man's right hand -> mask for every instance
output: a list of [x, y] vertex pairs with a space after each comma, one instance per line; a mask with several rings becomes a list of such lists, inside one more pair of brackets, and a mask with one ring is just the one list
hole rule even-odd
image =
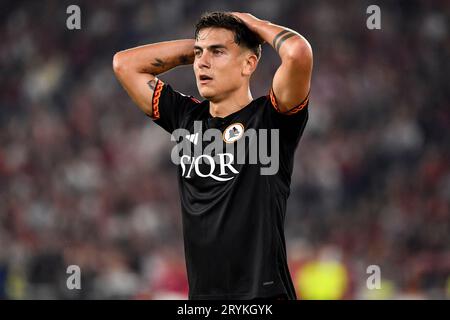
[[151, 117], [152, 115], [152, 99], [157, 79], [156, 76], [180, 65], [192, 64], [194, 60], [194, 39], [186, 39], [180, 40], [169, 41], [141, 46], [119, 52], [114, 55], [113, 62], [113, 69], [117, 78], [128, 94], [141, 110]]

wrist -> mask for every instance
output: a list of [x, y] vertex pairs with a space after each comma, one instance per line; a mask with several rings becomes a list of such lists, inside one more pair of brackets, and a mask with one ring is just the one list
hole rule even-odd
[[260, 38], [261, 44], [268, 43], [270, 43], [270, 39], [267, 39], [267, 34], [268, 26], [271, 24], [270, 21], [264, 20], [257, 20], [259, 21], [255, 21], [249, 29], [253, 32]]
[[252, 21], [252, 23], [247, 24], [250, 30], [258, 34], [258, 36], [263, 29], [270, 24], [270, 22], [266, 20], [262, 20], [259, 19]]

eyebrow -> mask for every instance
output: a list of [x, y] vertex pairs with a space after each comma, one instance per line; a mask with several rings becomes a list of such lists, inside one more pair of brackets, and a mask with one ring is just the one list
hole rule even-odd
[[[208, 50], [221, 49], [228, 49], [225, 45], [219, 44], [213, 44], [215, 45], [211, 45], [206, 47]], [[204, 50], [203, 49], [203, 47], [196, 45], [195, 44], [194, 49]]]

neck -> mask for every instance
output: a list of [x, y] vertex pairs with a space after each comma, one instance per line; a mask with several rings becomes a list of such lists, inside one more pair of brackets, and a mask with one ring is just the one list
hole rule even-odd
[[231, 114], [240, 110], [249, 104], [253, 100], [252, 95], [249, 88], [244, 89], [246, 90], [239, 91], [221, 100], [213, 101], [210, 100], [209, 110], [212, 117], [219, 117], [223, 118]]

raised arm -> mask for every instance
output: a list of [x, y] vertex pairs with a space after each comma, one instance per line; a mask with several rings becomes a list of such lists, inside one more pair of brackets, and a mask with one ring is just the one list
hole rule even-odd
[[192, 64], [194, 60], [194, 39], [185, 39], [183, 40], [177, 40], [145, 45], [122, 51], [115, 54], [113, 60], [113, 67], [115, 74], [119, 81], [133, 101], [138, 105], [140, 109], [148, 115], [152, 117], [152, 97], [156, 82], [156, 75], [163, 73], [177, 66], [182, 65]]
[[233, 14], [243, 20], [244, 23], [263, 40], [271, 45], [277, 52], [281, 59], [281, 64], [274, 75], [272, 87], [279, 110], [284, 113], [299, 105], [308, 95], [310, 88], [313, 60], [312, 50], [310, 45], [306, 39], [298, 33], [288, 28], [273, 24], [268, 21], [261, 20], [248, 13], [238, 13], [233, 12]]

